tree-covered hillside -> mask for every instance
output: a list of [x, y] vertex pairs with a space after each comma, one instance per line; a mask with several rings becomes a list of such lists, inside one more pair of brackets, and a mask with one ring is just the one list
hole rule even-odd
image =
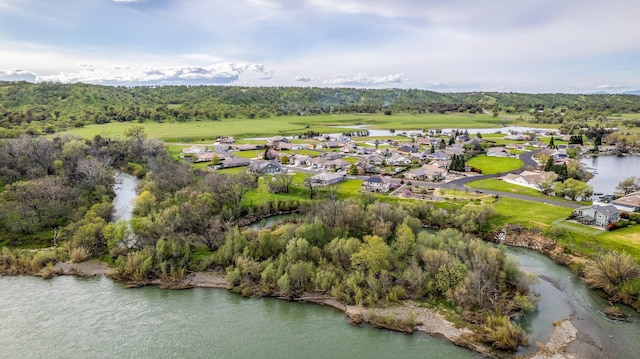
[[15, 137], [23, 133], [51, 133], [74, 126], [96, 123], [135, 121], [171, 121], [216, 120], [224, 118], [265, 118], [275, 116], [338, 113], [428, 113], [497, 111], [515, 114], [537, 112], [541, 110], [603, 111], [611, 113], [640, 113], [640, 96], [630, 95], [587, 95], [496, 93], [439, 93], [425, 90], [279, 87], [195, 86], [136, 87], [132, 88], [79, 84], [0, 82], [0, 138]]

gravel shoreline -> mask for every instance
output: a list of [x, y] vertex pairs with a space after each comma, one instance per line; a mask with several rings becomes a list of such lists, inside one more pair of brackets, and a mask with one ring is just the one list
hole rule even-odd
[[[464, 347], [476, 352], [486, 357], [510, 357], [509, 353], [497, 352], [487, 345], [478, 341], [475, 337], [474, 331], [466, 327], [458, 328], [435, 310], [421, 307], [410, 301], [405, 301], [402, 305], [384, 308], [370, 308], [347, 305], [331, 297], [325, 296], [315, 296], [311, 294], [296, 299], [296, 301], [312, 303], [329, 306], [341, 311], [355, 324], [366, 323], [379, 327], [406, 332], [418, 331], [437, 337], [443, 338], [456, 345]], [[569, 319], [556, 323], [549, 342], [543, 345], [538, 343], [540, 350], [536, 353], [524, 357], [528, 359], [568, 359], [596, 357], [591, 355], [598, 353], [598, 348], [587, 340], [581, 339], [582, 335]], [[174, 283], [165, 283], [158, 281], [154, 281], [149, 284], [178, 289], [198, 287], [205, 288], [231, 289], [232, 285], [221, 271], [192, 272], [182, 280]], [[80, 263], [59, 262], [53, 267], [57, 274], [62, 275], [93, 276], [109, 276], [111, 269], [104, 263], [93, 260]], [[391, 324], [380, 323], [380, 318], [392, 318], [395, 322], [406, 323], [412, 323], [409, 331], [406, 326], [400, 328]]]

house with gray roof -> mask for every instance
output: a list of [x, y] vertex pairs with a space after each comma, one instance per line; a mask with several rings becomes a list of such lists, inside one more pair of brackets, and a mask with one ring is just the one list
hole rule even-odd
[[620, 211], [612, 205], [594, 205], [577, 208], [573, 213], [573, 215], [578, 222], [582, 224], [604, 227], [612, 223], [618, 222], [620, 219]]

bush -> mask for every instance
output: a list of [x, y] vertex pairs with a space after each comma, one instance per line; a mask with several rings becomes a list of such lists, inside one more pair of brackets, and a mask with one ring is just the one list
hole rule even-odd
[[80, 246], [81, 247], [73, 248], [70, 253], [70, 258], [72, 263], [78, 263], [83, 262], [85, 261], [91, 257], [91, 253], [90, 252], [87, 248]]
[[488, 315], [483, 340], [497, 349], [512, 351], [516, 351], [520, 345], [528, 345], [528, 340], [520, 326], [511, 322], [508, 316], [492, 315]]

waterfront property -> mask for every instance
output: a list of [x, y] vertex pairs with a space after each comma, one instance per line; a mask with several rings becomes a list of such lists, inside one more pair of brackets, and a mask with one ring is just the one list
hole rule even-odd
[[636, 212], [640, 211], [640, 191], [637, 191], [624, 196], [614, 200], [611, 204], [621, 211], [632, 212]]
[[612, 223], [618, 222], [620, 219], [620, 211], [612, 205], [599, 205], [594, 205], [582, 207], [575, 210], [573, 214], [579, 223], [587, 225], [593, 225], [601, 227], [605, 227]]

